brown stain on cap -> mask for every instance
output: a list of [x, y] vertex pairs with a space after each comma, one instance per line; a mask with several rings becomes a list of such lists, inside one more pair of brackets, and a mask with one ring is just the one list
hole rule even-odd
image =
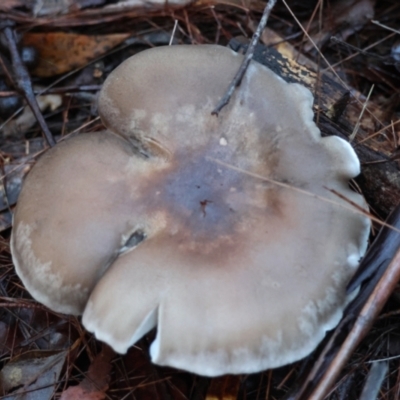
[[[198, 257], [211, 264], [233, 256], [242, 250], [251, 235], [250, 230], [271, 215], [282, 217], [283, 213], [281, 209], [283, 205], [278, 199], [279, 189], [263, 183], [258, 179], [247, 175], [245, 171], [241, 172], [221, 165], [214, 161], [216, 155], [221, 159], [229, 159], [230, 151], [227, 147], [222, 150], [212, 143], [190, 152], [179, 151], [160, 168], [152, 171], [141, 182], [135, 193], [135, 203], [141, 214], [150, 216], [161, 213], [166, 216], [166, 224], [158, 231], [154, 229], [154, 235], [161, 235], [172, 244], [183, 257]], [[131, 179], [137, 179], [136, 173]], [[151, 233], [146, 240], [151, 240]]]

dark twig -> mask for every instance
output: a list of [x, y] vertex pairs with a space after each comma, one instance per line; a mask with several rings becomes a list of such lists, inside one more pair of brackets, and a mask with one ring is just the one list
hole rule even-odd
[[[73, 86], [57, 87], [46, 89], [34, 90], [34, 95], [55, 94], [74, 93], [85, 92], [89, 92], [93, 91], [95, 92], [99, 91], [102, 87], [102, 85], [81, 85], [79, 86]], [[19, 92], [11, 90], [6, 91], [0, 91], [0, 98], [11, 97], [19, 94]], [[0, 60], [1, 63], [1, 57]]]
[[16, 79], [15, 82], [16, 88], [20, 90], [24, 95], [43, 132], [47, 142], [50, 147], [54, 146], [56, 143], [46, 123], [37, 103], [29, 75], [22, 61], [17, 47], [15, 33], [10, 24], [4, 24], [3, 32], [6, 39], [11, 57], [13, 67]]
[[233, 79], [224, 95], [214, 109], [211, 114], [217, 116], [224, 106], [228, 104], [235, 90], [240, 84], [253, 57], [254, 51], [259, 41], [261, 35], [265, 27], [271, 12], [276, 3], [277, 0], [269, 0], [263, 12], [262, 17], [254, 34], [248, 47], [243, 61], [238, 71]]

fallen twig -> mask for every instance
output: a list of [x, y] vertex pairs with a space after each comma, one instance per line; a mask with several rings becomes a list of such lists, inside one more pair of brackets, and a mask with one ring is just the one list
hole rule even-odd
[[253, 57], [255, 48], [259, 41], [261, 35], [265, 27], [271, 12], [276, 3], [277, 0], [269, 0], [263, 12], [263, 15], [253, 36], [245, 54], [245, 56], [241, 65], [235, 76], [231, 82], [226, 92], [212, 112], [211, 114], [218, 116], [223, 107], [228, 104], [235, 90], [240, 84]]
[[12, 28], [14, 23], [10, 21], [4, 21], [2, 24], [3, 31], [5, 36], [10, 53], [13, 67], [16, 79], [14, 79], [14, 83], [17, 89], [21, 91], [25, 97], [43, 132], [47, 142], [50, 147], [54, 146], [56, 143], [46, 123], [37, 103], [35, 95], [33, 91], [32, 85], [29, 74], [21, 59], [16, 42], [15, 32]]

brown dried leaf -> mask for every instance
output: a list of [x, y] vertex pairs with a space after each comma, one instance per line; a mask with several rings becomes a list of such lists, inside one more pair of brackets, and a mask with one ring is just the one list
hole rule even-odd
[[105, 393], [109, 386], [111, 368], [112, 368], [111, 362], [115, 355], [114, 351], [108, 346], [104, 345], [101, 353], [98, 354], [90, 366], [86, 376], [78, 386], [70, 387], [65, 391], [63, 392], [60, 400], [102, 400], [106, 398], [106, 393]]
[[63, 393], [61, 397], [61, 400], [104, 400], [106, 397], [106, 393], [103, 391], [88, 391], [81, 386], [77, 386], [71, 387], [64, 392]]
[[52, 32], [48, 33], [29, 33], [25, 34], [22, 41], [23, 45], [32, 46], [39, 52], [39, 63], [31, 74], [42, 77], [49, 77], [67, 72], [84, 66], [92, 60], [104, 54], [112, 48], [123, 42], [130, 34], [123, 34], [97, 35], [91, 36], [60, 32]]

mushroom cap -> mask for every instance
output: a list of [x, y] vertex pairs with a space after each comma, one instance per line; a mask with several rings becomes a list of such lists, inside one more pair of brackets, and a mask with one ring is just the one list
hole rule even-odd
[[109, 133], [103, 133], [81, 135], [62, 142], [42, 155], [24, 181], [14, 216], [11, 247], [14, 264], [17, 272], [25, 286], [34, 298], [53, 310], [64, 313], [78, 315], [82, 314], [89, 295], [97, 282], [116, 256], [124, 235], [136, 224], [136, 220], [132, 220], [130, 199], [126, 195], [126, 185], [121, 174], [132, 154], [132, 150], [123, 140]]
[[114, 133], [86, 134], [66, 141], [44, 154], [27, 178], [16, 210], [12, 242], [12, 250], [18, 273], [33, 296], [56, 311], [83, 313], [83, 325], [121, 354], [156, 325], [157, 335], [151, 347], [152, 361], [211, 376], [229, 373], [249, 373], [294, 362], [310, 353], [329, 330], [337, 324], [347, 300], [345, 288], [366, 248], [370, 220], [351, 209], [347, 202], [333, 194], [333, 189], [361, 207], [366, 207], [363, 198], [349, 189], [348, 180], [359, 173], [359, 161], [348, 143], [336, 137], [322, 138], [313, 120], [311, 93], [302, 86], [285, 82], [264, 66], [252, 62], [239, 88], [217, 119], [211, 112], [241, 63], [243, 57], [221, 46], [175, 46], [147, 50], [125, 61], [107, 78], [99, 100], [99, 112], [105, 125]]

